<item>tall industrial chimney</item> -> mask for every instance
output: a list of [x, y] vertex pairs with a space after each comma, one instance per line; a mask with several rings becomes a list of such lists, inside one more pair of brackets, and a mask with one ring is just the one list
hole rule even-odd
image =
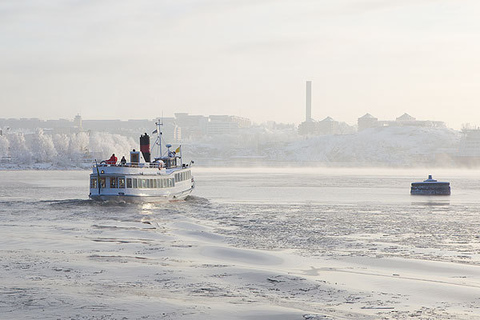
[[312, 121], [311, 114], [311, 81], [307, 81], [306, 84], [306, 122], [310, 122]]

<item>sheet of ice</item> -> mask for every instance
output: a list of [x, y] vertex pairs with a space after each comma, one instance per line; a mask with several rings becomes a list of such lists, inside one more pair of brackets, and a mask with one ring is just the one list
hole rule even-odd
[[[287, 173], [264, 170], [261, 179], [257, 171], [219, 172], [198, 170], [198, 193], [184, 202], [151, 205], [101, 204], [86, 200], [89, 172], [1, 172], [0, 201], [0, 235], [2, 243], [0, 258], [0, 318], [13, 319], [273, 319], [477, 319], [480, 315], [480, 278], [478, 200], [479, 176], [453, 173], [450, 180], [464, 182], [446, 203], [400, 195], [409, 177], [400, 173], [353, 171], [297, 171]], [[324, 202], [309, 198], [321, 189], [334, 200]], [[294, 193], [305, 188], [294, 183], [304, 179], [313, 193]], [[359, 190], [371, 190], [371, 195], [364, 191], [362, 201], [349, 196]], [[344, 185], [350, 192], [336, 194]], [[257, 184], [264, 194], [255, 194]], [[230, 181], [227, 188], [218, 181]]]

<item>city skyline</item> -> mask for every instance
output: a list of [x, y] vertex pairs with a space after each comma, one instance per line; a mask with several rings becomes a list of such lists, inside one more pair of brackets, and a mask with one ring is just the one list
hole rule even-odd
[[477, 38], [480, 28], [476, 13], [480, 10], [480, 4], [470, 0], [415, 1], [409, 0], [396, 3], [375, 0], [307, 1], [192, 1], [161, 2], [146, 0], [135, 2], [123, 1], [41, 2], [28, 0], [21, 2], [5, 2], [0, 5], [2, 53], [0, 83], [4, 89], [0, 101], [0, 118], [68, 118], [78, 113], [85, 119], [133, 119], [154, 118], [161, 114], [170, 118], [174, 113], [207, 114], [229, 114], [247, 118], [258, 123], [269, 121], [300, 124], [305, 119], [305, 81], [312, 81], [312, 118], [319, 120], [329, 117], [352, 124], [360, 116], [368, 112], [381, 119], [392, 119], [404, 113], [413, 114], [416, 118], [447, 122], [447, 126], [458, 129], [465, 123], [480, 125], [479, 99], [477, 95], [478, 51]]

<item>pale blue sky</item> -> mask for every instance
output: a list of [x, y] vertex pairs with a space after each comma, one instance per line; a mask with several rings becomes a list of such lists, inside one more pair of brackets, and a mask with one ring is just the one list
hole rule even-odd
[[458, 128], [464, 123], [480, 125], [479, 89], [480, 85], [480, 2], [471, 0], [318, 0], [314, 1], [288, 0], [207, 0], [203, 1], [115, 0], [0, 0], [0, 83], [2, 90], [0, 97], [0, 117], [38, 117], [43, 119], [72, 118], [79, 112], [84, 119], [110, 119], [153, 118], [161, 115], [172, 116], [174, 112], [188, 112], [194, 114], [229, 114], [247, 117], [257, 122], [269, 120], [299, 124], [305, 117], [305, 80], [312, 80], [314, 119], [320, 120], [328, 116], [354, 125], [357, 118], [368, 112], [381, 119], [393, 119], [406, 112], [417, 118], [446, 121], [449, 126]]

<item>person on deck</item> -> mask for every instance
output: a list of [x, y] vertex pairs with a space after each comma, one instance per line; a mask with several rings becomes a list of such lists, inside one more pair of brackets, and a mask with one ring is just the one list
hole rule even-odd
[[116, 158], [115, 154], [112, 154], [112, 155], [109, 160], [106, 161], [107, 164], [116, 164], [117, 160], [117, 156]]
[[121, 165], [124, 166], [126, 165], [126, 160], [124, 156], [123, 156], [121, 160]]

